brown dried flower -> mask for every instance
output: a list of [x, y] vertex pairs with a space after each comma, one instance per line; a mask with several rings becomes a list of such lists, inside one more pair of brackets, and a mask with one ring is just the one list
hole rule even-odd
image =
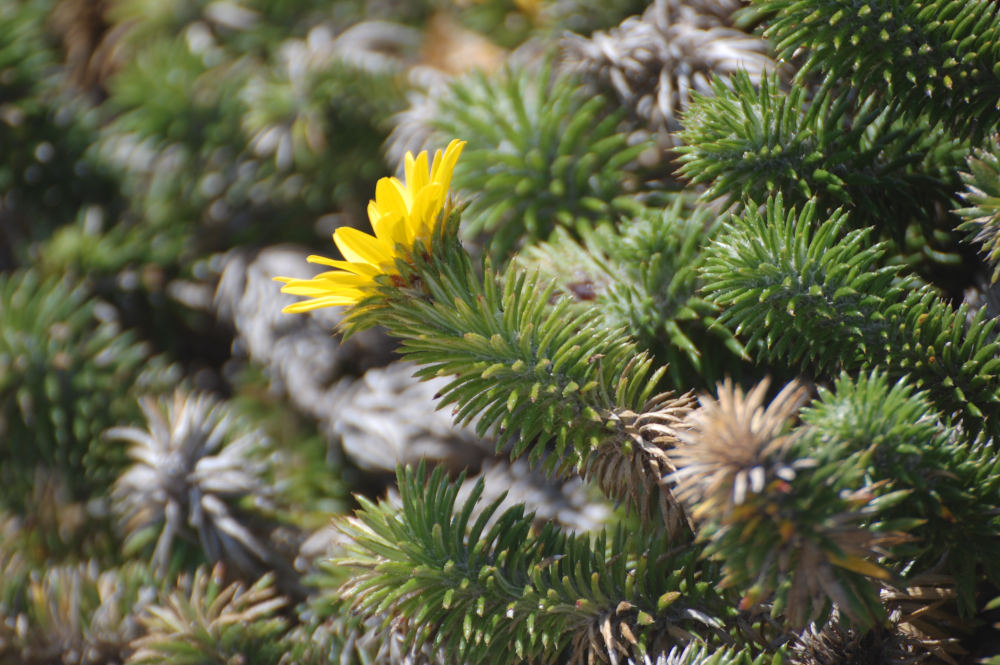
[[586, 470], [586, 478], [595, 480], [607, 496], [627, 501], [630, 508], [636, 508], [643, 522], [648, 523], [658, 511], [669, 535], [673, 537], [689, 532], [687, 518], [683, 509], [664, 482], [664, 477], [675, 471], [667, 453], [677, 444], [678, 430], [686, 427], [685, 419], [693, 410], [695, 401], [691, 393], [676, 397], [670, 392], [651, 398], [639, 413], [624, 409], [613, 413], [610, 420], [616, 427], [616, 432], [599, 445], [590, 458]]
[[795, 435], [784, 433], [790, 421], [808, 396], [808, 389], [795, 381], [784, 387], [767, 408], [762, 407], [769, 380], [763, 380], [746, 395], [728, 379], [719, 386], [718, 400], [705, 395], [699, 398], [701, 408], [691, 413], [687, 420], [688, 429], [677, 430], [678, 443], [669, 453], [669, 462], [676, 470], [670, 478], [676, 483], [674, 495], [692, 509], [692, 517], [699, 519], [710, 515], [727, 514], [745, 502], [748, 493], [761, 493], [768, 482], [777, 479], [789, 480], [794, 477], [794, 464], [783, 459], [782, 454], [794, 441]]

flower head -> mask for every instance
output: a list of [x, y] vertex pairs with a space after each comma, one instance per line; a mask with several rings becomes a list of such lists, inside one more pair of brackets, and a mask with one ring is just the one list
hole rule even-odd
[[378, 181], [374, 200], [369, 202], [368, 213], [374, 236], [350, 227], [337, 228], [332, 239], [346, 260], [336, 260], [314, 255], [308, 257], [307, 261], [335, 268], [309, 279], [274, 278], [285, 283], [282, 292], [312, 298], [284, 307], [283, 312], [304, 312], [323, 307], [356, 304], [368, 295], [378, 276], [399, 274], [395, 260], [401, 257], [400, 247], [408, 251], [416, 242], [429, 240], [445, 204], [452, 173], [465, 142], [455, 139], [450, 142], [443, 155], [438, 151], [429, 167], [427, 152], [422, 152], [415, 158], [408, 152], [405, 158], [405, 183], [394, 177], [383, 178]]

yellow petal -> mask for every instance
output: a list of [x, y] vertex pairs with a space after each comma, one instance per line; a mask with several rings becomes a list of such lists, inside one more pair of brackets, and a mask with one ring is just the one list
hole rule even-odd
[[380, 216], [377, 220], [372, 220], [373, 228], [378, 239], [394, 247], [398, 242], [408, 246], [413, 240], [406, 235], [406, 215], [389, 214]]
[[409, 194], [403, 185], [395, 178], [386, 177], [378, 180], [376, 187], [375, 205], [380, 215], [407, 215], [410, 206]]
[[330, 289], [318, 287], [310, 284], [298, 285], [291, 284], [282, 288], [280, 292], [292, 295], [308, 296], [312, 297], [327, 296], [332, 295]]
[[465, 143], [457, 139], [450, 142], [446, 149], [435, 153], [432, 165], [428, 168], [428, 154], [425, 150], [415, 157], [408, 152], [404, 161], [405, 183], [394, 177], [380, 179], [376, 185], [375, 198], [369, 202], [367, 211], [375, 235], [370, 235], [350, 227], [340, 227], [332, 236], [345, 260], [337, 260], [317, 255], [308, 256], [309, 262], [333, 268], [307, 280], [277, 276], [275, 280], [283, 283], [282, 292], [309, 297], [306, 301], [295, 303], [284, 308], [284, 312], [305, 312], [324, 307], [356, 304], [372, 293], [380, 274], [397, 275], [396, 261], [417, 239], [428, 240], [445, 204], [453, 171]]
[[413, 199], [411, 190], [403, 183], [396, 178], [389, 178], [389, 183], [395, 188], [405, 204], [405, 212], [409, 212], [412, 207], [412, 199]]
[[429, 238], [433, 230], [437, 216], [441, 210], [446, 192], [437, 183], [425, 187], [418, 193], [410, 220], [410, 227], [414, 240], [418, 238], [424, 240]]
[[281, 292], [296, 295], [314, 296], [323, 295], [330, 295], [342, 292], [360, 292], [361, 288], [372, 284], [372, 279], [341, 271], [333, 271], [315, 279], [307, 280], [291, 280], [282, 288]]
[[392, 263], [393, 257], [392, 248], [374, 237], [351, 227], [339, 227], [333, 235], [334, 242], [347, 261], [358, 263], [368, 263], [374, 266], [378, 266], [384, 263]]
[[427, 152], [423, 151], [414, 159], [411, 152], [407, 152], [404, 163], [405, 167], [406, 187], [411, 193], [415, 193], [428, 184], [429, 180], [429, 173]]
[[437, 184], [441, 185], [444, 190], [448, 190], [454, 168], [464, 147], [466, 142], [454, 138], [447, 147], [442, 158], [440, 152], [436, 153], [433, 165], [431, 169], [431, 182]]
[[328, 296], [330, 297], [319, 298], [298, 302], [285, 306], [282, 310], [283, 313], [301, 313], [325, 307], [351, 305], [355, 304], [360, 299], [343, 296]]
[[329, 289], [352, 288], [358, 288], [367, 286], [373, 283], [370, 277], [355, 274], [340, 270], [336, 270], [323, 273], [308, 281], [315, 283], [318, 286], [322, 286]]
[[330, 266], [359, 275], [372, 278], [381, 273], [377, 268], [367, 263], [360, 263], [336, 260], [316, 255], [311, 255], [307, 257], [307, 262]]

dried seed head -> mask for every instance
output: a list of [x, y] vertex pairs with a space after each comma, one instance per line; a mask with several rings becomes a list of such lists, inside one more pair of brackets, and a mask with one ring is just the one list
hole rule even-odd
[[[879, 665], [921, 663], [928, 665], [948, 664], [957, 665], [957, 661], [941, 647], [941, 643], [947, 641], [957, 646], [957, 639], [936, 640], [926, 635], [919, 636], [914, 634], [896, 605], [899, 600], [897, 592], [890, 592], [890, 597], [883, 593], [883, 598], [889, 611], [890, 619], [885, 625], [877, 625], [865, 632], [841, 622], [837, 610], [822, 626], [812, 623], [791, 641], [789, 654], [792, 665]], [[963, 651], [953, 653], [957, 655], [968, 655]], [[925, 608], [929, 606], [925, 603], [920, 603]], [[899, 592], [903, 597], [907, 592]]]
[[613, 94], [629, 112], [634, 131], [654, 136], [662, 148], [670, 148], [676, 144], [669, 134], [681, 129], [680, 115], [690, 102], [692, 92], [711, 95], [711, 81], [714, 75], [725, 78], [740, 70], [746, 71], [754, 81], [776, 66], [767, 55], [767, 44], [762, 40], [725, 25], [725, 19], [737, 3], [684, 3], [658, 0], [641, 16], [632, 16], [611, 31], [594, 33], [590, 38], [570, 34], [563, 41], [563, 68], [578, 75], [598, 92]]
[[678, 499], [690, 508], [694, 518], [731, 513], [734, 508], [743, 504], [749, 494], [760, 494], [769, 482], [794, 478], [794, 464], [783, 459], [783, 454], [796, 437], [785, 432], [791, 420], [808, 396], [808, 389], [795, 381], [784, 387], [767, 408], [762, 407], [769, 381], [763, 381], [746, 394], [729, 380], [719, 385], [717, 400], [705, 395], [699, 398], [701, 407], [688, 417], [686, 429], [677, 430], [678, 444], [668, 453], [669, 461], [677, 470], [670, 477], [677, 484], [674, 492]]
[[598, 446], [587, 465], [586, 477], [596, 481], [607, 496], [628, 502], [628, 508], [636, 508], [644, 524], [654, 519], [658, 512], [671, 538], [689, 532], [686, 514], [664, 482], [664, 477], [675, 470], [667, 454], [677, 444], [678, 430], [686, 428], [685, 419], [693, 410], [695, 401], [691, 393], [676, 397], [670, 392], [653, 397], [639, 413], [624, 410], [613, 413], [610, 420], [617, 431]]
[[884, 587], [880, 595], [890, 619], [894, 633], [902, 636], [895, 639], [910, 649], [911, 658], [919, 657], [923, 663], [930, 665], [945, 664], [952, 665], [969, 660], [969, 653], [962, 645], [962, 636], [974, 632], [973, 619], [960, 617], [956, 601], [957, 595], [954, 578], [948, 575], [928, 573], [908, 577], [904, 587]]

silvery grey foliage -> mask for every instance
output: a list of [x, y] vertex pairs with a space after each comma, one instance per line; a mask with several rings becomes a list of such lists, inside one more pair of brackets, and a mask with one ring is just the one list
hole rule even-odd
[[384, 368], [368, 370], [360, 380], [343, 384], [335, 415], [330, 422], [333, 433], [340, 438], [345, 452], [359, 467], [373, 471], [393, 472], [398, 464], [414, 464], [423, 459], [443, 463], [455, 471], [478, 467], [484, 458], [492, 454], [492, 444], [480, 438], [471, 427], [456, 426], [449, 410], [438, 410], [435, 396], [449, 381], [444, 378], [420, 381], [413, 377], [417, 366], [407, 362], [395, 362]]
[[262, 434], [256, 431], [241, 434], [226, 406], [207, 394], [187, 394], [178, 388], [172, 398], [140, 400], [148, 428], [116, 427], [106, 431], [106, 437], [130, 443], [129, 455], [135, 463], [116, 480], [113, 492], [113, 506], [121, 521], [128, 542], [148, 535], [150, 529], [157, 533], [152, 563], [161, 574], [166, 572], [178, 538], [197, 541], [210, 561], [225, 562], [244, 572], [259, 572], [277, 563], [266, 538], [256, 533], [248, 515], [236, 508], [236, 503], [250, 498], [256, 508], [270, 508], [274, 489], [268, 477], [269, 460], [261, 455], [268, 447]]
[[332, 44], [332, 49], [340, 59], [359, 68], [375, 73], [396, 73], [414, 64], [423, 42], [423, 34], [419, 29], [394, 22], [375, 20], [368, 20], [353, 25], [338, 35]]
[[432, 137], [434, 132], [434, 125], [439, 113], [438, 99], [447, 93], [452, 77], [443, 71], [428, 67], [415, 67], [408, 74], [410, 89], [407, 93], [408, 107], [392, 117], [393, 129], [386, 142], [384, 150], [387, 162], [391, 164], [402, 164], [407, 151], [416, 154], [424, 150], [431, 150]]
[[661, 0], [661, 4], [665, 6], [665, 11], [670, 21], [674, 23], [686, 23], [700, 27], [731, 26], [734, 13], [739, 9], [748, 5], [750, 0]]
[[396, 75], [412, 64], [419, 50], [421, 35], [417, 29], [395, 23], [373, 20], [355, 24], [336, 36], [328, 25], [320, 25], [311, 29], [305, 39], [291, 39], [282, 43], [274, 70], [252, 77], [242, 93], [248, 109], [243, 122], [255, 154], [263, 158], [274, 158], [278, 168], [284, 170], [292, 167], [295, 156], [303, 148], [316, 154], [327, 149], [330, 127], [327, 118], [330, 100], [325, 98], [323, 80], [340, 75], [345, 71], [356, 70], [376, 75]]
[[538, 525], [551, 522], [575, 531], [591, 531], [602, 527], [611, 516], [611, 510], [605, 502], [596, 500], [580, 477], [575, 476], [561, 482], [531, 469], [524, 459], [511, 462], [498, 458], [485, 461], [481, 473], [474, 477], [467, 479], [459, 491], [457, 502], [460, 506], [466, 500], [479, 479], [484, 480], [484, 492], [477, 507], [486, 507], [506, 492], [497, 514], [518, 504], [524, 504], [526, 512], [533, 512]]
[[981, 308], [986, 308], [986, 318], [995, 318], [1000, 316], [1000, 282], [991, 282], [986, 274], [978, 275], [974, 284], [966, 289], [963, 295], [963, 301], [970, 306], [968, 317], [971, 322]]
[[640, 16], [629, 17], [613, 30], [595, 33], [589, 38], [569, 33], [562, 41], [562, 66], [566, 71], [579, 74], [584, 83], [594, 86], [596, 92], [611, 92], [629, 112], [635, 142], [651, 135], [665, 151], [677, 144], [670, 134], [681, 129], [680, 115], [689, 103], [692, 91], [711, 95], [710, 83], [714, 74], [724, 78], [740, 70], [746, 70], [754, 81], [776, 65], [768, 56], [766, 42], [725, 25], [725, 17], [740, 4], [730, 0], [683, 2], [676, 0], [657, 0]]
[[735, 650], [727, 649], [713, 650], [700, 641], [690, 641], [684, 647], [674, 646], [668, 651], [659, 651], [630, 657], [625, 661], [626, 665], [733, 665], [750, 661], [743, 653]]
[[267, 369], [274, 389], [286, 393], [297, 409], [325, 423], [336, 413], [337, 396], [333, 388], [344, 373], [360, 371], [367, 367], [387, 364], [390, 356], [390, 344], [384, 335], [374, 330], [362, 332], [343, 342], [333, 332], [342, 318], [339, 309], [325, 308], [293, 316], [280, 312], [283, 307], [296, 301], [296, 297], [280, 293], [280, 285], [273, 281], [274, 275], [303, 276], [309, 270], [304, 251], [287, 247], [271, 247], [254, 254], [236, 251], [221, 257], [221, 274], [215, 296], [215, 308], [220, 319], [233, 325], [236, 335], [233, 345], [234, 356], [246, 356]]
[[321, 622], [303, 624], [291, 631], [286, 637], [289, 648], [278, 665], [323, 665], [365, 663], [376, 665], [456, 665], [455, 661], [448, 658], [442, 650], [435, 651], [427, 642], [407, 649], [404, 634], [392, 620], [386, 625], [385, 616], [377, 615], [357, 622], [344, 615], [336, 615]]

